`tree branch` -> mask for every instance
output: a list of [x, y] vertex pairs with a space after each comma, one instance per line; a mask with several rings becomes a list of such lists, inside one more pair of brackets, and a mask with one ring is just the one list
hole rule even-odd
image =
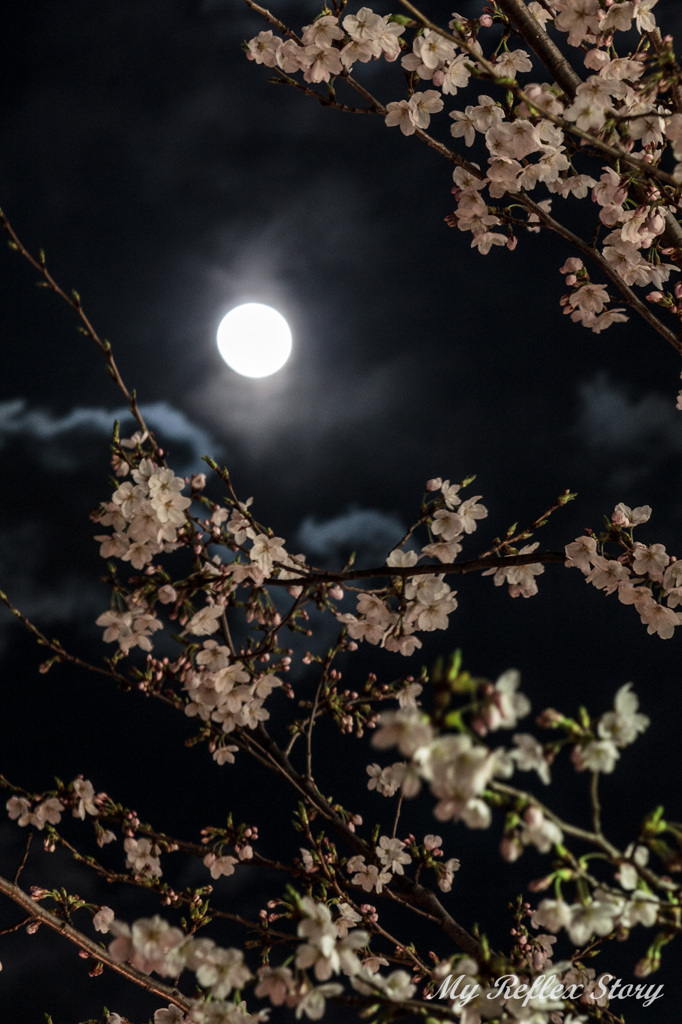
[[497, 0], [498, 6], [507, 14], [512, 28], [531, 48], [567, 95], [573, 99], [582, 80], [556, 45], [550, 38], [545, 30], [530, 12], [522, 0]]
[[161, 453], [153, 434], [147, 425], [138, 406], [135, 391], [129, 391], [120, 373], [112, 352], [110, 343], [99, 336], [83, 309], [79, 295], [74, 290], [69, 296], [48, 271], [44, 254], [41, 250], [38, 258], [34, 257], [21, 242], [4, 212], [0, 208], [0, 226], [8, 236], [10, 248], [19, 253], [41, 275], [43, 285], [62, 299], [77, 315], [81, 322], [81, 331], [96, 344], [104, 356], [107, 363], [109, 375], [126, 400], [129, 409], [142, 431], [146, 435], [155, 454], [164, 465]]
[[30, 898], [26, 892], [0, 875], [0, 891], [29, 914], [35, 920], [62, 935], [97, 962], [101, 962], [114, 971], [148, 992], [159, 996], [186, 1012], [192, 1008], [193, 1002], [177, 990], [140, 972], [127, 963], [117, 961], [103, 948], [65, 921], [57, 917]]

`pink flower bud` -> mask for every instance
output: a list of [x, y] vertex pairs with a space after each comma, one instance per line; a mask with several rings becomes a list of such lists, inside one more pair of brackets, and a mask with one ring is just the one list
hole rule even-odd
[[522, 847], [517, 838], [506, 836], [501, 840], [500, 847], [500, 854], [505, 861], [512, 863], [518, 859], [522, 852]]
[[532, 827], [538, 827], [542, 825], [544, 821], [544, 816], [541, 810], [534, 806], [529, 806], [524, 812], [523, 817], [527, 824]]

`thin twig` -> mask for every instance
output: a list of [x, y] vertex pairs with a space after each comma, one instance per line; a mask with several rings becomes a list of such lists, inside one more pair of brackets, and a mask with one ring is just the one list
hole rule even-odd
[[22, 859], [15, 873], [13, 880], [14, 885], [18, 884], [19, 879], [27, 861], [33, 837], [33, 833], [31, 830], [28, 835], [25, 848]]
[[160, 451], [153, 434], [147, 425], [138, 406], [135, 392], [128, 389], [122, 378], [112, 352], [110, 343], [100, 337], [83, 309], [79, 294], [74, 291], [70, 295], [57, 283], [47, 268], [44, 254], [41, 250], [38, 258], [34, 257], [21, 241], [4, 212], [0, 208], [0, 225], [9, 238], [10, 247], [19, 253], [40, 275], [45, 286], [65, 302], [76, 314], [80, 320], [82, 332], [96, 344], [104, 356], [107, 363], [109, 374], [118, 389], [123, 395], [130, 411], [148, 440], [157, 458], [163, 462]]

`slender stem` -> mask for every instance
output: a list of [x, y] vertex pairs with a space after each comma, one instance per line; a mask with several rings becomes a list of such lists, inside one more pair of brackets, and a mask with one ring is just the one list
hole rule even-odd
[[44, 253], [41, 252], [38, 258], [34, 257], [23, 244], [2, 209], [0, 209], [0, 226], [9, 237], [11, 248], [20, 253], [40, 275], [45, 286], [63, 300], [76, 314], [80, 320], [82, 332], [96, 344], [104, 356], [107, 363], [109, 374], [118, 389], [123, 395], [130, 411], [148, 440], [157, 458], [162, 461], [160, 450], [152, 433], [146, 423], [138, 406], [135, 392], [128, 389], [121, 375], [113, 355], [110, 343], [100, 337], [83, 309], [79, 295], [74, 291], [70, 295], [56, 282], [47, 268]]
[[593, 828], [596, 834], [603, 836], [601, 821], [601, 808], [598, 790], [599, 772], [593, 770], [590, 785], [590, 796], [592, 808]]
[[19, 879], [27, 861], [30, 850], [33, 837], [33, 831], [30, 831], [27, 837], [26, 845], [22, 859], [13, 878], [13, 884], [18, 884]]
[[401, 788], [398, 800], [394, 820], [391, 836], [391, 838], [395, 838], [397, 830], [402, 807], [403, 801], [403, 793]]
[[324, 680], [324, 676], [320, 680], [317, 686], [311, 712], [306, 731], [306, 778], [312, 781], [312, 733], [315, 719], [319, 702], [320, 695]]
[[13, 604], [4, 592], [0, 590], [0, 601], [5, 604], [12, 613], [36, 638], [39, 644], [46, 647], [54, 653], [60, 662], [66, 662], [97, 674], [103, 675], [120, 683], [129, 685], [130, 681], [123, 675], [112, 670], [91, 664], [67, 652], [58, 641], [49, 639], [17, 608]]
[[533, 795], [501, 782], [494, 781], [489, 784], [489, 788], [495, 792], [511, 796], [531, 803], [541, 811], [544, 817], [550, 820], [555, 824], [566, 834], [582, 840], [603, 850], [612, 860], [616, 862], [623, 858], [623, 854], [614, 846], [599, 832], [586, 830], [564, 821]]

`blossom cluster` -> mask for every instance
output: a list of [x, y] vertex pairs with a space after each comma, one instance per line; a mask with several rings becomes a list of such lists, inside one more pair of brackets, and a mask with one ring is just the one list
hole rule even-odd
[[[682, 622], [682, 612], [674, 610], [682, 603], [682, 564], [666, 552], [665, 546], [658, 543], [647, 545], [632, 539], [633, 528], [648, 521], [651, 515], [651, 506], [640, 506], [633, 509], [623, 503], [618, 503], [611, 517], [612, 530], [602, 539], [587, 533], [566, 546], [566, 565], [580, 569], [585, 574], [586, 582], [608, 594], [617, 593], [620, 602], [635, 607], [649, 634], [655, 634], [664, 639], [671, 638], [675, 630]], [[617, 558], [609, 558], [603, 552], [605, 540], [618, 541], [624, 549]]]
[[[675, 89], [680, 85], [668, 57], [641, 45], [621, 56], [615, 47], [634, 27], [643, 35], [657, 31], [654, 10], [657, 0], [626, 0], [604, 5], [596, 0], [533, 0], [526, 8], [540, 35], [552, 25], [585, 63], [585, 78], [572, 71], [572, 84], [524, 81], [536, 68], [544, 46], [536, 40], [534, 54], [523, 48], [510, 49], [508, 35], [485, 56], [486, 33], [497, 20], [507, 25], [505, 14], [497, 8], [471, 20], [455, 13], [446, 31], [417, 26], [410, 42], [402, 19], [378, 15], [366, 6], [346, 16], [326, 14], [284, 40], [268, 29], [247, 43], [247, 58], [277, 70], [284, 77], [300, 71], [307, 83], [332, 82], [335, 77], [348, 78], [355, 63], [382, 59], [400, 63], [408, 77], [408, 96], [374, 108], [390, 127], [398, 126], [405, 136], [427, 131], [433, 116], [474, 83], [478, 97], [449, 111], [451, 136], [484, 155], [484, 166], [457, 154], [453, 190], [457, 205], [447, 222], [472, 236], [471, 246], [486, 254], [494, 246], [516, 247], [515, 225], [535, 231], [550, 213], [553, 197], [585, 199], [589, 194], [598, 207], [598, 228], [608, 230], [596, 252], [624, 286], [649, 287], [648, 299], [676, 315], [682, 311], [678, 298], [662, 291], [676, 265], [661, 258], [670, 248], [670, 238], [664, 239], [669, 215], [677, 212], [682, 174], [682, 115], [676, 109]], [[566, 283], [578, 286], [563, 302], [567, 315], [597, 333], [627, 318], [623, 307], [609, 307], [611, 296], [605, 284], [588, 282], [581, 261], [575, 260]], [[675, 165], [670, 186], [664, 189], [655, 174], [669, 148]], [[498, 98], [480, 90], [482, 78], [507, 93]], [[528, 200], [540, 184], [551, 197]], [[608, 156], [612, 163], [593, 168], [594, 156]]]
[[57, 795], [50, 795], [37, 801], [33, 801], [24, 796], [13, 796], [5, 803], [10, 819], [16, 820], [18, 825], [23, 827], [30, 825], [42, 831], [47, 824], [54, 825], [59, 824], [64, 810], [70, 806], [74, 817], [84, 820], [87, 815], [96, 816], [100, 813], [96, 803], [96, 796], [92, 783], [79, 777]]
[[[407, 576], [391, 594], [383, 595], [372, 592], [362, 592], [357, 599], [356, 613], [340, 613], [337, 617], [346, 627], [349, 636], [354, 640], [362, 640], [408, 656], [423, 645], [416, 633], [447, 629], [450, 615], [457, 607], [456, 594], [444, 580], [444, 574], [435, 573], [430, 575]], [[479, 521], [487, 517], [488, 509], [480, 503], [480, 494], [463, 500], [458, 496], [462, 486], [437, 477], [427, 482], [427, 493], [440, 492], [440, 496], [425, 519], [432, 538], [418, 553], [401, 545], [393, 549], [385, 562], [389, 567], [409, 569], [425, 557], [444, 563], [453, 563], [461, 552], [465, 537], [475, 532]]]

